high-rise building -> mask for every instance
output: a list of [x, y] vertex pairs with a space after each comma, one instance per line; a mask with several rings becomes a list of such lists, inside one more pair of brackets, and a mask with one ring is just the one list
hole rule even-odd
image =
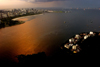
[[2, 14], [2, 18], [6, 18], [7, 16], [7, 14], [3, 13]]
[[0, 19], [4, 18], [2, 17], [2, 13], [0, 13]]
[[10, 13], [11, 12], [7, 12], [7, 17], [9, 17]]
[[0, 19], [0, 23], [1, 25], [1, 21]]

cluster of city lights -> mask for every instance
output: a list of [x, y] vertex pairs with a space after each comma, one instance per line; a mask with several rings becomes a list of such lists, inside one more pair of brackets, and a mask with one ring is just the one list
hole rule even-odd
[[68, 49], [69, 50], [74, 53], [77, 53], [81, 51], [80, 45], [79, 42], [81, 43], [88, 38], [91, 37], [95, 36], [96, 33], [95, 33], [91, 31], [88, 33], [76, 34], [75, 36], [69, 39], [68, 43], [64, 44], [64, 48]]

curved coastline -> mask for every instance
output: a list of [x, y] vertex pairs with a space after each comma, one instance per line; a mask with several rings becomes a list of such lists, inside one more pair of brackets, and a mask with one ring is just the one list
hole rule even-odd
[[10, 17], [1, 19], [0, 28], [0, 29], [3, 28], [16, 25], [25, 23], [25, 21], [20, 21], [17, 19], [22, 19], [23, 18], [32, 16], [43, 15], [42, 13], [40, 14], [29, 15], [21, 16], [17, 17], [19, 16], [15, 17]]
[[37, 14], [33, 15], [25, 16], [14, 18], [11, 20], [15, 20], [22, 19], [23, 18], [33, 16], [42, 15], [44, 14]]

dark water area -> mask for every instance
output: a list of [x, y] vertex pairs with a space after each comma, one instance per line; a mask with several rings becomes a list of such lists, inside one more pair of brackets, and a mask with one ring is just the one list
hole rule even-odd
[[[85, 10], [80, 9], [78, 10], [69, 10], [72, 12], [68, 13], [46, 13], [42, 15], [41, 15], [26, 17], [24, 18], [27, 18], [26, 22], [23, 24], [18, 25], [4, 28], [0, 29], [0, 59], [6, 61], [13, 61], [18, 62], [18, 59], [15, 57], [22, 54], [27, 55], [35, 54], [39, 52], [45, 52], [47, 56], [49, 56], [56, 52], [56, 51], [62, 44], [63, 43], [67, 40], [74, 35], [78, 33], [85, 32], [94, 31], [99, 32], [100, 30], [100, 10], [87, 9]], [[64, 23], [65, 22], [67, 23]]]

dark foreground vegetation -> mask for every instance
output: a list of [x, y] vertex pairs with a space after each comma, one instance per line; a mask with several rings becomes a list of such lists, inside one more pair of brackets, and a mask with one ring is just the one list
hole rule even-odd
[[11, 19], [13, 18], [4, 18], [1, 20], [0, 27], [1, 28], [2, 28], [15, 25], [24, 23], [24, 21], [16, 21], [18, 20], [14, 21]]
[[45, 52], [43, 52], [36, 54], [30, 55], [24, 56], [26, 55], [21, 55], [17, 56], [17, 57], [19, 61], [19, 63], [13, 63], [13, 65], [18, 66], [24, 66], [28, 65], [29, 66], [34, 66], [32, 67], [37, 66], [48, 66], [46, 67], [51, 66], [61, 66], [59, 65], [64, 66], [81, 66], [79, 65], [84, 66], [90, 65], [88, 66], [94, 65], [95, 65], [95, 66], [99, 64], [99, 62], [98, 62], [100, 58], [100, 36], [96, 35], [96, 36], [88, 38], [88, 39], [83, 42], [80, 46], [82, 50], [78, 53], [74, 53], [76, 54], [70, 52], [68, 53], [69, 52], [65, 50], [67, 49], [61, 49], [59, 48], [58, 50], [54, 55], [50, 56], [46, 56]]

